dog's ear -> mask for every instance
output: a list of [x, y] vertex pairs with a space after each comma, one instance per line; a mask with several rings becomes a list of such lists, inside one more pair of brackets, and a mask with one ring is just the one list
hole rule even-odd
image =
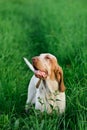
[[55, 71], [55, 75], [57, 80], [59, 84], [59, 90], [60, 92], [64, 92], [65, 91], [65, 87], [63, 77], [63, 72], [62, 68], [58, 65], [57, 64]]

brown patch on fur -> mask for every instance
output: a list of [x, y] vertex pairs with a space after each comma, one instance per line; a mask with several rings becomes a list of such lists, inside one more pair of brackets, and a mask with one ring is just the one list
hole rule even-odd
[[35, 56], [37, 57], [33, 57], [32, 60], [33, 66], [37, 69], [43, 71], [45, 71], [44, 67], [42, 63], [39, 58], [39, 56]]
[[53, 58], [50, 59], [51, 65], [51, 72], [50, 79], [53, 80], [56, 78], [55, 75], [54, 70], [55, 72], [55, 67], [57, 64], [57, 60]]
[[65, 91], [65, 87], [63, 77], [63, 72], [62, 68], [58, 65], [56, 68], [55, 74], [56, 76], [56, 78], [59, 83], [59, 90], [60, 92], [64, 92]]

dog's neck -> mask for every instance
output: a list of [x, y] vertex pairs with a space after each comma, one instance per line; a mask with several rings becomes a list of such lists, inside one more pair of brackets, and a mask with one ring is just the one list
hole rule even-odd
[[52, 79], [54, 80], [50, 79], [50, 77], [45, 78], [47, 79], [39, 79], [36, 85], [36, 88], [40, 88], [39, 87], [42, 81], [44, 85], [45, 90], [46, 89], [50, 89], [48, 90], [52, 93], [54, 93], [55, 91], [59, 91], [59, 85], [56, 79]]
[[57, 81], [55, 80], [57, 79], [51, 80], [50, 78], [46, 78], [48, 79], [44, 80], [46, 88], [47, 86], [48, 88], [51, 92], [53, 92], [58, 91], [59, 87], [59, 85]]

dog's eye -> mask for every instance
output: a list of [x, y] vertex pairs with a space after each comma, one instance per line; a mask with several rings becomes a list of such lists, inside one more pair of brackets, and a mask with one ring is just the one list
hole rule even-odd
[[47, 56], [44, 58], [48, 60], [49, 59], [51, 58], [47, 55]]

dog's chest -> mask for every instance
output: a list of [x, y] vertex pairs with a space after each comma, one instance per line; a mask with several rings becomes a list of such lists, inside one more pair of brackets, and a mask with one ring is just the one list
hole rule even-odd
[[44, 92], [49, 93], [55, 93], [53, 92], [58, 91], [58, 86], [59, 88], [58, 82], [55, 80], [44, 80], [46, 81], [41, 81], [39, 88], [39, 89], [42, 93], [46, 93]]
[[59, 84], [58, 83], [56, 80], [47, 80], [46, 82], [48, 89], [52, 92], [58, 91]]
[[37, 97], [39, 97], [39, 98], [42, 103], [54, 105], [53, 104], [55, 105], [56, 103], [57, 96], [59, 95], [58, 86], [58, 82], [54, 81], [47, 81], [49, 82], [45, 81], [45, 82], [42, 81], [38, 89], [37, 90]]

